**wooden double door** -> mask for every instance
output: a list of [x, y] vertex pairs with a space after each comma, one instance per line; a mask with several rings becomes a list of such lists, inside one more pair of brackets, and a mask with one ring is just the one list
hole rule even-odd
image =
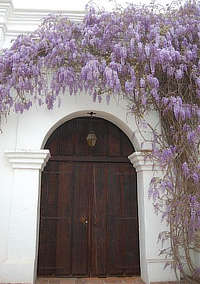
[[136, 174], [131, 164], [121, 157], [116, 157], [112, 159], [99, 158], [83, 157], [80, 159], [57, 155], [49, 161], [42, 176], [41, 212], [40, 225], [39, 253], [38, 260], [38, 275], [42, 276], [73, 277], [97, 277], [136, 275], [140, 274], [139, 259], [137, 207]]

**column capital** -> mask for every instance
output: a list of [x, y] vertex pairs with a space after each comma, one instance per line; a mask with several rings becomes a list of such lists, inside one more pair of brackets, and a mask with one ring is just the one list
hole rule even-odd
[[153, 159], [151, 156], [151, 150], [144, 150], [140, 152], [135, 152], [128, 156], [129, 159], [133, 165], [137, 172], [146, 171], [162, 171], [162, 169], [159, 165], [157, 161], [153, 160]]
[[15, 151], [5, 151], [5, 155], [8, 159], [8, 160], [11, 164], [13, 169], [26, 169], [43, 170], [47, 162], [50, 157], [50, 153], [49, 150], [17, 150]]

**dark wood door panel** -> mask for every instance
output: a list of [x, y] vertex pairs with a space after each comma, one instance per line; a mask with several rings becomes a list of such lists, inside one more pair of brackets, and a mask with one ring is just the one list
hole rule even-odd
[[98, 157], [104, 156], [111, 157], [127, 157], [134, 152], [133, 146], [128, 138], [117, 126], [110, 122], [103, 119], [97, 118], [93, 118], [92, 127], [97, 137], [97, 142], [95, 147], [88, 147], [86, 139], [89, 130], [91, 126], [91, 121], [86, 117], [81, 117], [83, 118], [78, 118], [68, 121], [57, 128], [53, 134], [49, 138], [45, 146], [45, 148], [50, 150], [52, 157], [57, 156], [64, 156], [85, 157], [83, 156]]
[[107, 233], [106, 229], [107, 223], [106, 214], [107, 206], [106, 202], [107, 198], [108, 174], [108, 168], [105, 168], [105, 164], [99, 164], [95, 163], [97, 164], [93, 164], [93, 177], [94, 183], [92, 195], [92, 213], [91, 211], [92, 219], [92, 227], [91, 225], [92, 240], [91, 244], [92, 250], [92, 255], [91, 276], [105, 276], [107, 272], [106, 271], [106, 243]]
[[73, 229], [72, 236], [72, 276], [89, 276], [90, 256], [90, 249], [89, 245], [90, 239], [90, 193], [92, 190], [93, 185], [92, 174], [92, 164], [83, 163], [85, 164], [78, 163], [74, 163], [74, 187], [73, 210], [73, 214], [72, 225]]
[[140, 271], [139, 270], [139, 257], [138, 242], [136, 224], [134, 227], [134, 220], [128, 219], [108, 217], [107, 242], [108, 246], [107, 253], [107, 275], [138, 275]]
[[135, 275], [139, 274], [139, 255], [137, 210], [136, 173], [130, 164], [113, 164], [109, 166], [110, 170], [109, 175], [109, 184], [115, 187], [108, 186], [107, 203], [108, 212], [107, 217], [107, 250], [108, 254], [107, 263], [108, 275]]
[[71, 274], [71, 262], [70, 243], [69, 241], [71, 237], [71, 231], [70, 229], [71, 225], [65, 220], [61, 220], [50, 218], [49, 220], [45, 220], [43, 225], [41, 220], [40, 237], [40, 246], [39, 251], [40, 251], [38, 267], [39, 265], [39, 275], [56, 276], [62, 276], [66, 275]]
[[105, 275], [103, 276], [116, 275], [135, 275], [139, 274], [139, 254], [138, 233], [137, 210], [136, 178], [136, 174], [130, 164], [119, 164], [107, 163], [98, 164], [96, 163], [93, 170], [94, 174], [93, 207], [93, 212], [92, 241], [93, 248], [92, 261], [93, 266], [92, 276], [98, 275], [96, 276]]
[[38, 271], [39, 275], [65, 275], [71, 273], [71, 254], [70, 250], [71, 246], [72, 216], [72, 205], [73, 181], [72, 164], [63, 164], [51, 162], [43, 174], [42, 179], [41, 209], [40, 224], [39, 256], [38, 263]]
[[[49, 165], [48, 171], [43, 173], [42, 185], [40, 234], [39, 247], [39, 252], [38, 273], [41, 275], [55, 275], [59, 276], [72, 275], [82, 275], [87, 276], [89, 268], [82, 260], [84, 259], [88, 259], [88, 227], [82, 223], [81, 218], [84, 216], [89, 216], [89, 204], [88, 193], [90, 186], [89, 171], [91, 167], [87, 165], [84, 167], [70, 163], [58, 163], [51, 162], [52, 165]], [[88, 175], [81, 175], [84, 171], [88, 173]]]

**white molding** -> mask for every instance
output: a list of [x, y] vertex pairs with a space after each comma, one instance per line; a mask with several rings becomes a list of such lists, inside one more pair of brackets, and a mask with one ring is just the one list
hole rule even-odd
[[13, 169], [27, 169], [42, 170], [45, 166], [47, 162], [50, 157], [50, 153], [49, 150], [29, 150], [31, 151], [26, 150], [22, 151], [21, 150], [19, 151], [5, 151], [5, 155], [8, 159], [11, 164]]
[[167, 263], [172, 263], [176, 262], [172, 259], [162, 258], [163, 259], [155, 258], [150, 258], [146, 259], [147, 263], [164, 263], [162, 264]]
[[14, 8], [13, 7], [12, 1], [8, 0], [0, 0], [0, 22], [6, 22], [7, 19]]
[[20, 34], [28, 33], [36, 30], [41, 23], [41, 20], [45, 17], [50, 14], [59, 14], [68, 17], [71, 21], [76, 22], [80, 22], [84, 19], [85, 11], [83, 10], [81, 11], [65, 10], [31, 9], [15, 9], [13, 6], [12, 0], [0, 0], [0, 24], [3, 24], [5, 26], [4, 31], [4, 36], [15, 38]]
[[137, 172], [144, 171], [162, 171], [162, 170], [159, 166], [158, 162], [154, 160], [152, 160], [154, 159], [150, 156], [151, 152], [150, 150], [144, 151], [146, 150], [139, 152], [135, 152], [128, 156], [129, 159], [133, 165]]

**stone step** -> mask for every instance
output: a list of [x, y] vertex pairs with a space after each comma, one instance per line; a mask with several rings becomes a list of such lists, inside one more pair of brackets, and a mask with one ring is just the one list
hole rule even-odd
[[107, 278], [38, 278], [36, 282], [36, 284], [144, 284], [144, 282], [140, 279], [142, 278], [134, 277], [109, 277]]
[[[109, 277], [107, 278], [38, 278], [36, 282], [36, 284], [145, 284], [141, 279], [140, 277]], [[190, 284], [184, 281], [174, 281], [172, 282], [154, 282], [150, 284]]]

